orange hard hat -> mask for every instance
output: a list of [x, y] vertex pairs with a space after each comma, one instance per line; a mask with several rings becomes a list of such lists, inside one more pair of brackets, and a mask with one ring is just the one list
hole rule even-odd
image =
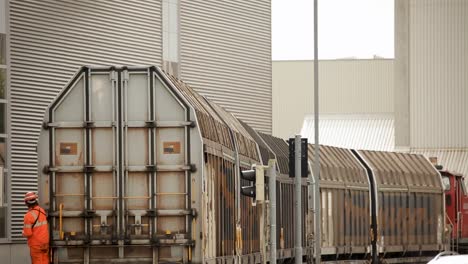
[[36, 193], [34, 192], [28, 192], [25, 194], [24, 201], [29, 204], [33, 204], [37, 201], [38, 197]]

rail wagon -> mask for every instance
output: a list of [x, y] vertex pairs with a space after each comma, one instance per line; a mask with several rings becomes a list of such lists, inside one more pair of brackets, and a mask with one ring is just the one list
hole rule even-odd
[[[288, 146], [284, 140], [256, 131], [216, 104], [194, 91], [186, 84], [156, 67], [82, 67], [47, 109], [38, 145], [39, 163], [39, 192], [41, 203], [49, 212], [53, 263], [260, 263], [269, 259], [268, 210], [259, 205], [253, 206], [251, 198], [240, 195], [240, 187], [245, 184], [240, 178], [240, 170], [248, 169], [254, 164], [266, 164], [271, 157], [277, 160], [277, 252], [279, 261], [294, 258], [294, 226], [293, 215], [294, 187], [292, 179], [288, 177]], [[320, 238], [323, 261], [342, 261], [349, 260], [377, 263], [383, 259], [422, 256], [441, 250], [445, 244], [443, 236], [443, 197], [440, 175], [422, 156], [381, 152], [368, 152], [321, 145], [321, 165], [320, 184], [322, 236], [318, 238], [314, 233], [314, 187], [312, 174], [302, 180], [303, 260], [309, 260], [314, 255], [313, 246]], [[309, 155], [311, 166], [314, 155]], [[314, 152], [311, 144], [308, 151]]]

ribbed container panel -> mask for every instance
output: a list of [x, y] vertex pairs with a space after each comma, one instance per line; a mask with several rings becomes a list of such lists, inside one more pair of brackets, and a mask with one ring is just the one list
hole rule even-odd
[[409, 17], [410, 45], [409, 60], [410, 82], [410, 141], [411, 148], [468, 148], [468, 142], [468, 56], [468, 0], [411, 0]]
[[47, 0], [45, 1], [10, 1], [11, 88], [11, 185], [12, 223], [11, 236], [13, 240], [21, 239], [22, 219], [25, 209], [22, 199], [25, 192], [37, 190], [37, 155], [36, 151], [37, 141], [46, 108], [81, 65], [160, 65], [162, 52], [161, 27], [161, 1], [55, 1]]
[[437, 157], [438, 164], [442, 165], [444, 170], [447, 170], [453, 172], [462, 174], [465, 178], [465, 183], [468, 187], [468, 150], [458, 150], [436, 149], [438, 150], [430, 149], [417, 149], [410, 152], [415, 153], [422, 154], [428, 158], [431, 157]]
[[271, 133], [272, 112], [271, 79], [271, 22], [270, 1], [265, 0], [255, 1], [219, 1], [213, 0], [203, 1], [181, 0], [180, 9], [180, 42], [181, 78], [196, 90], [233, 113], [239, 118], [262, 132]]

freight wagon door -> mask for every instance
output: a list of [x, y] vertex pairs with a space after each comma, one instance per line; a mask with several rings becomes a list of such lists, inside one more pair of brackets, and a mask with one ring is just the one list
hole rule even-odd
[[128, 263], [189, 262], [191, 257], [191, 229], [192, 215], [189, 200], [189, 158], [187, 150], [189, 130], [188, 109], [158, 78], [154, 70], [149, 68], [130, 70], [83, 69], [50, 107], [49, 116], [49, 212], [51, 216], [52, 244], [54, 262], [59, 263], [73, 262], [82, 263], [104, 262], [109, 263]]

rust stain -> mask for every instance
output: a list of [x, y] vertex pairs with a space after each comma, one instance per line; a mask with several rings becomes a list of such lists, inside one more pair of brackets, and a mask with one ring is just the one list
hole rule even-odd
[[164, 155], [165, 154], [180, 154], [181, 149], [180, 142], [176, 141], [178, 142], [163, 142]]
[[60, 155], [77, 155], [77, 143], [69, 143], [61, 142], [60, 145]]

